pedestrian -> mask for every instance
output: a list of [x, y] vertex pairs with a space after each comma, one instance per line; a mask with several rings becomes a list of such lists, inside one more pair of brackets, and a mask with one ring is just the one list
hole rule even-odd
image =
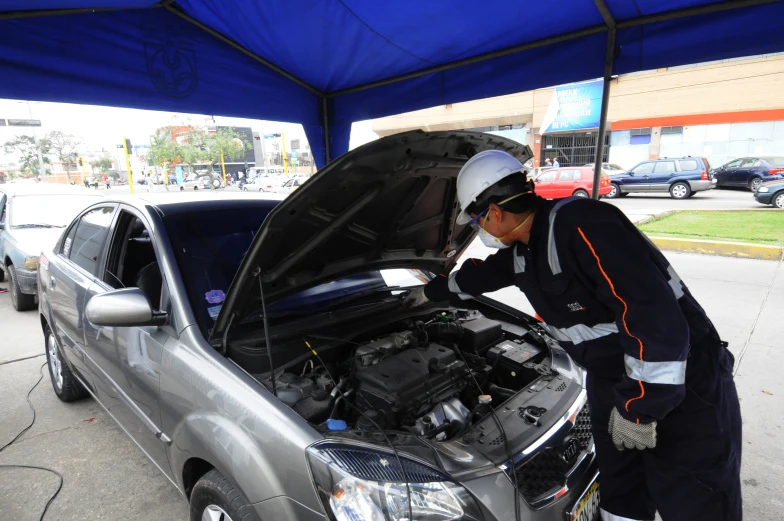
[[84, 178], [83, 181], [84, 186], [87, 188], [89, 188], [89, 183], [87, 178]]
[[106, 186], [107, 191], [109, 188], [110, 190], [110, 181], [108, 176], [104, 176], [103, 180]]
[[466, 299], [514, 285], [524, 292], [548, 331], [587, 373], [586, 387], [601, 483], [601, 519], [617, 521], [653, 520], [657, 510], [663, 521], [741, 521], [740, 477], [741, 447], [740, 409], [732, 374], [734, 359], [704, 311], [663, 255], [614, 205], [577, 197], [548, 202], [537, 196], [522, 164], [506, 152], [491, 149], [475, 155], [461, 168], [456, 187], [460, 210], [456, 224], [475, 227], [484, 245], [501, 250], [482, 261], [473, 258], [446, 277], [437, 277], [423, 287], [412, 290], [403, 303], [410, 306], [449, 300], [465, 308]]
[[559, 168], [560, 166], [559, 162], [556, 156], [553, 161], [553, 167], [555, 168]]
[[544, 167], [550, 167], [552, 166], [552, 162], [551, 162], [550, 158], [546, 158], [545, 161]]

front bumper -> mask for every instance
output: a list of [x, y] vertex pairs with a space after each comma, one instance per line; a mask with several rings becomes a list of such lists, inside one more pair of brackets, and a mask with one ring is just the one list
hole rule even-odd
[[772, 204], [772, 200], [773, 196], [776, 192], [769, 192], [761, 193], [756, 191], [753, 196], [755, 200], [761, 204]]
[[715, 184], [710, 180], [699, 180], [695, 181], [688, 181], [691, 188], [692, 192], [709, 190], [714, 188]]
[[37, 280], [37, 270], [29, 270], [16, 267], [14, 271], [15, 277], [21, 292], [25, 294], [30, 294], [37, 295], [37, 289], [38, 285]]

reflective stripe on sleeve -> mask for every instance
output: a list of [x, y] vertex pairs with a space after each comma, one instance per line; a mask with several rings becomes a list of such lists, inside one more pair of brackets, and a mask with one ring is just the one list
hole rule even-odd
[[624, 359], [627, 375], [634, 380], [655, 384], [681, 385], [685, 383], [686, 365], [687, 361], [674, 361], [660, 362], [642, 361], [625, 354]]
[[548, 244], [547, 248], [548, 262], [554, 276], [561, 273], [561, 268], [556, 245], [554, 231], [554, 223], [558, 211], [563, 205], [580, 198], [574, 197], [568, 197], [557, 202], [550, 211], [549, 218]]
[[588, 326], [580, 324], [566, 328], [558, 328], [551, 325], [544, 325], [556, 340], [561, 341], [574, 343], [575, 345], [583, 342], [592, 340], [620, 332], [615, 323], [604, 323], [593, 326]]
[[676, 299], [683, 298], [684, 294], [682, 282], [680, 278], [670, 264], [667, 269], [668, 273], [670, 277], [669, 284], [674, 294]]
[[448, 288], [452, 293], [456, 293], [461, 300], [466, 300], [474, 298], [470, 295], [462, 292], [459, 287], [456, 281], [456, 276], [458, 272], [454, 271], [449, 275], [448, 282]]
[[524, 273], [526, 264], [525, 258], [523, 255], [519, 255], [517, 249], [519, 245], [515, 247], [515, 251], [513, 256], [514, 262], [514, 274]]

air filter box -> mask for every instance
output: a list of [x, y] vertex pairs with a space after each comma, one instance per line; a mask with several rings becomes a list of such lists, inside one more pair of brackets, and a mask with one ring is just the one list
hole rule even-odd
[[459, 348], [464, 351], [472, 352], [482, 354], [489, 347], [503, 339], [502, 324], [482, 316], [475, 319], [466, 321], [462, 323], [463, 332], [459, 344]]

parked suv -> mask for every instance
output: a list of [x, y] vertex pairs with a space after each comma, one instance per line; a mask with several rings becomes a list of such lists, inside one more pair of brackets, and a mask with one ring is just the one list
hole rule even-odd
[[631, 193], [654, 193], [669, 192], [674, 199], [685, 199], [692, 196], [697, 192], [711, 189], [713, 185], [708, 175], [710, 168], [708, 159], [700, 157], [684, 157], [682, 158], [667, 158], [645, 161], [640, 163], [625, 173], [611, 177], [611, 190], [607, 197], [612, 198], [625, 196]]

